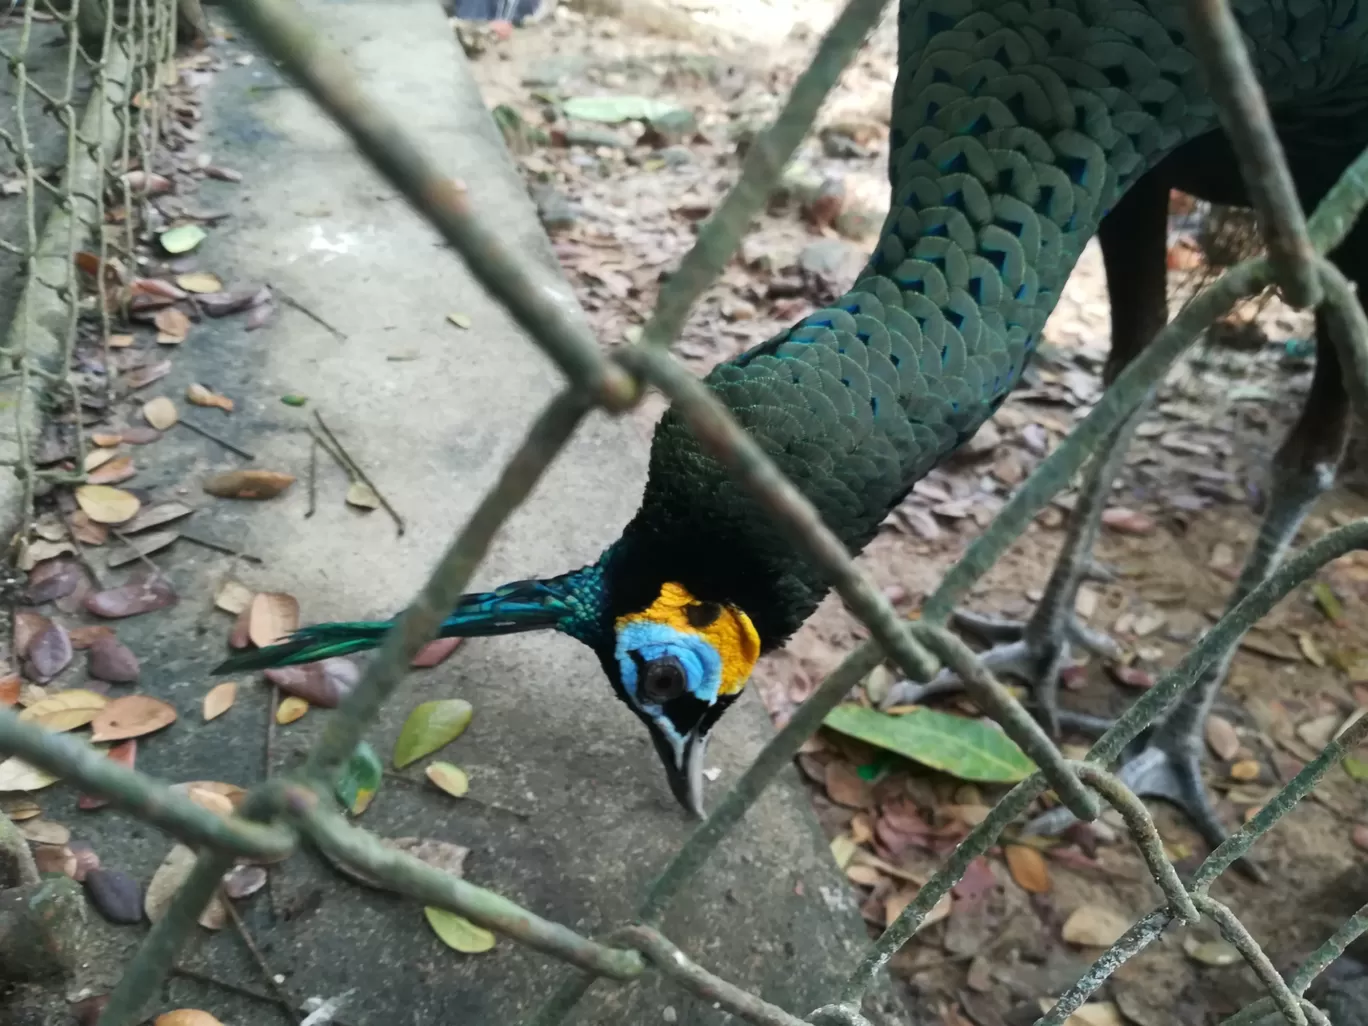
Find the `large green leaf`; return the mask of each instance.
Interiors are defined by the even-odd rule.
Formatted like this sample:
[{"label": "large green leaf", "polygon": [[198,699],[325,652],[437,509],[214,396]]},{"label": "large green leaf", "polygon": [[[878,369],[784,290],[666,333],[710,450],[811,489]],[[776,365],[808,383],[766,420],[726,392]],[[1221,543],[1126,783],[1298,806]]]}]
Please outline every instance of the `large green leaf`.
[{"label": "large green leaf", "polygon": [[473,717],[473,709],[469,702],[458,699],[423,702],[412,711],[401,730],[394,752],[394,764],[396,768],[402,768],[436,751],[460,735],[467,727]]},{"label": "large green leaf", "polygon": [[474,954],[485,952],[493,948],[496,942],[495,934],[454,913],[435,907],[425,906],[423,911],[430,926],[445,945],[459,952]]},{"label": "large green leaf", "polygon": [[614,124],[630,120],[651,120],[678,109],[674,104],[642,96],[598,96],[594,97],[577,97],[566,100],[561,107],[565,115],[574,119]]},{"label": "large green leaf", "polygon": [[1007,783],[1015,783],[1030,775],[1036,767],[1012,740],[996,727],[980,721],[919,706],[902,715],[893,715],[856,705],[842,705],[832,710],[823,722],[826,727],[965,780]]}]

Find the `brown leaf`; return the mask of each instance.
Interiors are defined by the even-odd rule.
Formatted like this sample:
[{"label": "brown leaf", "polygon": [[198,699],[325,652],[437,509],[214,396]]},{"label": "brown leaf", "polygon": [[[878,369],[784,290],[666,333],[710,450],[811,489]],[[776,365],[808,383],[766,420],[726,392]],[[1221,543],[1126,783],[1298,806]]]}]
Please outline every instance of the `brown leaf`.
[{"label": "brown leaf", "polygon": [[0,706],[10,707],[18,703],[20,691],[22,686],[22,681],[18,674],[10,674],[0,678]]},{"label": "brown leaf", "polygon": [[264,592],[255,595],[250,606],[249,633],[250,640],[258,647],[263,648],[282,640],[299,628],[299,603],[293,596],[283,593]]},{"label": "brown leaf", "polygon": [[359,671],[355,663],[348,659],[340,657],[333,657],[305,665],[274,668],[263,671],[267,681],[286,693],[303,699],[312,705],[324,708],[335,708],[354,687],[359,679]]},{"label": "brown leaf", "polygon": [[213,720],[231,708],[235,701],[237,693],[237,683],[230,681],[221,683],[212,688],[205,696],[203,700],[203,716],[206,721]]},{"label": "brown leaf", "polygon": [[154,318],[154,324],[158,330],[156,341],[162,344],[179,344],[185,340],[191,327],[190,317],[178,308],[173,306],[168,306],[158,311]]},{"label": "brown leaf", "polygon": [[115,333],[108,336],[105,343],[111,348],[127,348],[132,346],[134,341],[134,335],[126,333]]},{"label": "brown leaf", "polygon": [[162,433],[156,429],[146,425],[135,425],[123,429],[120,434],[120,440],[126,444],[139,445],[149,444],[158,440],[162,437]]},{"label": "brown leaf", "polygon": [[1354,845],[1363,851],[1368,852],[1368,824],[1358,824],[1352,829],[1351,837]]},{"label": "brown leaf", "polygon": [[179,414],[173,401],[165,396],[159,396],[145,403],[142,409],[142,415],[150,426],[160,431],[166,431],[177,423],[179,419]]},{"label": "brown leaf", "polygon": [[124,455],[119,455],[107,461],[96,470],[86,476],[89,484],[98,485],[112,485],[127,480],[136,475],[137,471],[130,456]]},{"label": "brown leaf", "polygon": [[250,607],[254,594],[251,590],[241,583],[234,580],[227,580],[220,588],[215,597],[215,607],[235,615],[239,614]]},{"label": "brown leaf", "polygon": [[172,192],[175,186],[170,179],[160,174],[139,169],[135,169],[127,172],[123,175],[123,179],[129,190],[137,195],[154,196]]},{"label": "brown leaf", "polygon": [[45,845],[64,845],[70,840],[71,834],[69,828],[53,821],[37,818],[28,820],[20,825],[20,833],[28,840],[36,844]]},{"label": "brown leaf", "polygon": [[25,592],[25,601],[36,605],[55,600],[73,592],[81,581],[83,572],[78,564],[70,559],[49,559],[38,564],[29,574]]},{"label": "brown leaf", "polygon": [[114,636],[110,635],[97,640],[90,646],[89,653],[88,673],[95,678],[113,683],[131,683],[138,679],[140,671],[139,663],[134,653]]},{"label": "brown leaf", "polygon": [[1110,507],[1102,515],[1102,523],[1109,528],[1121,534],[1145,536],[1153,533],[1157,526],[1153,518],[1141,512],[1124,507]]},{"label": "brown leaf", "polygon": [[171,362],[167,359],[130,372],[123,378],[130,391],[136,391],[166,376],[171,371]]},{"label": "brown leaf", "polygon": [[[164,916],[173,898],[193,869],[196,859],[196,853],[186,845],[176,843],[156,871],[148,885],[143,904],[146,917],[155,924]],[[215,896],[205,908],[199,918],[200,925],[208,929],[220,929],[226,920],[226,913],[221,904],[221,899]],[[178,1026],[199,1026],[218,1021],[209,1016],[203,1020],[191,1019],[177,1020]],[[162,1023],[176,1012],[160,1017],[154,1022]]]},{"label": "brown leaf", "polygon": [[1109,662],[1106,667],[1110,675],[1119,683],[1131,688],[1147,689],[1153,686],[1156,682],[1152,674],[1138,667]]},{"label": "brown leaf", "polygon": [[436,666],[444,662],[465,639],[459,638],[437,638],[425,645],[415,656],[410,665],[414,668],[428,668]]},{"label": "brown leaf", "polygon": [[[136,762],[137,746],[137,740],[130,739],[110,747],[105,754],[107,758],[129,769],[133,768]],[[86,794],[81,794],[78,799],[78,807],[84,810],[93,810],[101,808],[108,804],[107,800],[98,796]],[[98,858],[94,865],[98,868]]]},{"label": "brown leaf", "polygon": [[253,306],[259,290],[254,286],[230,291],[198,296],[197,301],[202,311],[210,317],[220,317],[238,313]]},{"label": "brown leaf", "polygon": [[270,499],[280,494],[294,482],[295,478],[287,473],[264,470],[248,469],[230,471],[214,475],[205,481],[203,487],[206,492],[217,497],[252,499]]},{"label": "brown leaf", "polygon": [[41,843],[34,848],[33,855],[36,866],[40,873],[59,873],[74,880],[78,871],[78,862],[74,853],[64,842],[58,845]]},{"label": "brown leaf", "polygon": [[1240,749],[1241,743],[1235,728],[1229,721],[1218,715],[1213,714],[1208,716],[1205,729],[1205,738],[1209,747],[1215,756],[1223,760],[1232,760]]},{"label": "brown leaf", "polygon": [[135,534],[182,518],[194,512],[192,508],[185,504],[177,501],[169,501],[142,509],[134,518],[120,528],[123,534]]},{"label": "brown leaf", "polygon": [[1069,915],[1062,928],[1062,937],[1068,943],[1080,946],[1105,948],[1116,942],[1131,925],[1128,919],[1111,909],[1097,905],[1082,905]]},{"label": "brown leaf", "polygon": [[855,808],[862,808],[870,803],[871,793],[869,783],[862,779],[854,768],[844,761],[837,760],[827,764],[825,781],[826,791],[831,800],[839,804]]},{"label": "brown leaf", "polygon": [[144,559],[154,553],[169,546],[181,535],[174,528],[162,531],[150,532],[121,543],[119,547],[109,554],[106,564],[111,568],[115,568]]},{"label": "brown leaf", "polygon": [[89,649],[95,642],[101,638],[114,636],[112,629],[103,625],[95,625],[72,628],[69,633],[73,648],[77,650]]},{"label": "brown leaf", "polygon": [[28,663],[33,677],[40,683],[45,683],[58,675],[73,659],[73,651],[69,636],[64,627],[56,623],[50,623],[48,627],[31,642],[27,650]]},{"label": "brown leaf", "polygon": [[1051,889],[1051,881],[1047,863],[1039,851],[1033,847],[1009,844],[1004,847],[1004,853],[1009,870],[1014,880],[1028,893],[1037,894],[1048,893]]},{"label": "brown leaf", "polygon": [[95,445],[103,447],[114,447],[120,444],[122,440],[121,434],[114,432],[102,432],[96,431],[90,435],[89,440]]},{"label": "brown leaf", "polygon": [[141,508],[141,501],[132,493],[106,485],[90,484],[78,486],[75,490],[75,497],[81,509],[92,521],[103,524],[118,525],[130,520]]},{"label": "brown leaf", "polygon": [[249,635],[250,621],[250,603],[238,616],[230,633],[229,644],[232,649],[239,650],[245,648],[251,643]]},{"label": "brown leaf", "polygon": [[[157,1017],[153,1022],[152,1026],[224,1026],[219,1020],[209,1013],[199,1009],[187,1008],[182,1008],[168,1012]],[[201,925],[206,925],[201,920]]]},{"label": "brown leaf", "polygon": [[35,611],[21,609],[14,612],[12,642],[15,652],[25,655],[32,642],[51,625],[50,619]]},{"label": "brown leaf", "polygon": [[137,615],[168,607],[176,603],[179,599],[170,582],[162,575],[150,577],[140,577],[120,587],[94,593],[85,600],[85,607],[88,612],[106,618],[120,618]]},{"label": "brown leaf", "polygon": [[77,509],[70,514],[67,522],[73,536],[84,545],[99,546],[104,544],[108,537],[108,530],[105,526],[95,522],[82,510]]},{"label": "brown leaf", "polygon": [[93,722],[91,739],[93,743],[139,737],[164,728],[175,722],[177,715],[176,710],[167,703],[147,695],[129,695],[111,701],[102,709]]},{"label": "brown leaf", "polygon": [[222,880],[223,889],[230,899],[239,900],[247,898],[261,890],[267,882],[268,876],[267,871],[264,867],[253,865],[239,865],[225,874]]},{"label": "brown leaf", "polygon": [[269,321],[275,310],[274,302],[267,301],[253,306],[246,320],[245,330],[250,331],[256,330],[262,327]]},{"label": "brown leaf", "polygon": [[218,408],[230,414],[234,409],[234,401],[214,392],[200,384],[191,384],[187,389],[186,396],[187,400],[197,406]]}]

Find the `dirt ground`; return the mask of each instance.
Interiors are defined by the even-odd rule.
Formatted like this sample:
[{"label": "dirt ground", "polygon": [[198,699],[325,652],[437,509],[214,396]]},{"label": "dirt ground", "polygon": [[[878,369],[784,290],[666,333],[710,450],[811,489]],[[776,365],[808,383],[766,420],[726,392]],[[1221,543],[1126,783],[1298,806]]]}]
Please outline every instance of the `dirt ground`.
[{"label": "dirt ground", "polygon": [[[502,119],[568,274],[606,342],[632,338],[651,309],[661,272],[680,256],[735,175],[748,134],[773,116],[831,15],[833,4],[688,2],[656,16],[645,6],[623,21],[604,1],[561,8],[539,23],[503,33],[463,27],[486,101],[522,116]],[[1112,632],[1151,680],[1173,664],[1218,613],[1257,529],[1270,460],[1307,394],[1310,319],[1271,300],[1259,307],[1253,345],[1201,345],[1173,372],[1130,454],[1113,501],[1136,514],[1102,537],[1099,555],[1118,575],[1113,583],[1087,586],[1078,606],[1089,624]],[[722,278],[699,305],[674,351],[700,372],[773,334],[845,288],[862,263],[886,211],[887,117],[895,66],[895,31],[891,15],[840,83],[782,189]],[[953,912],[899,952],[894,970],[951,1025],[1030,1022],[1099,952],[1060,940],[1062,921],[1082,907],[1112,910],[1129,922],[1159,902],[1136,851],[1120,835],[1045,845],[1047,885],[1030,894],[1015,881],[997,849],[982,865],[981,894],[957,893]],[[862,565],[902,609],[912,610],[1040,459],[1097,400],[1109,331],[1106,285],[1095,243],[1080,262],[1046,331],[1047,346],[1027,383],[955,461],[922,482],[863,556]],[[1207,773],[1232,826],[1269,797],[1368,696],[1362,658],[1368,651],[1368,559],[1354,553],[1319,575],[1344,609],[1334,622],[1307,588],[1285,601],[1243,645],[1216,711],[1238,736],[1238,751],[1207,752]],[[826,734],[802,758],[820,816],[832,838],[845,834],[896,868],[894,876],[853,861],[849,872],[874,936],[887,913],[1002,792],[878,758],[875,750]],[[1256,850],[1271,877],[1262,887],[1234,874],[1215,887],[1282,968],[1304,955],[1368,897],[1345,878],[1362,858],[1351,837],[1368,816],[1363,785],[1339,769]],[[1201,928],[1170,933],[1119,972],[1100,996],[1138,1026],[1218,1021],[1260,993],[1254,975]],[[829,599],[784,651],[764,659],[756,676],[777,723],[865,634],[837,599]],[[1074,492],[1046,511],[972,594],[973,609],[1015,616],[1028,611],[1048,577]],[[694,113],[697,125],[675,138],[651,138],[639,122],[611,125],[553,120],[547,100],[628,95],[664,101]],[[1070,676],[1065,703],[1090,712],[1115,713],[1137,693],[1096,661]],[[1151,805],[1179,871],[1194,868],[1207,853],[1201,840],[1171,808]],[[1368,509],[1363,498],[1343,486],[1325,497],[1302,531],[1300,543]],[[920,844],[891,844],[890,815],[912,807],[932,829]],[[1193,278],[1191,249],[1177,236],[1171,258],[1174,309]]]}]

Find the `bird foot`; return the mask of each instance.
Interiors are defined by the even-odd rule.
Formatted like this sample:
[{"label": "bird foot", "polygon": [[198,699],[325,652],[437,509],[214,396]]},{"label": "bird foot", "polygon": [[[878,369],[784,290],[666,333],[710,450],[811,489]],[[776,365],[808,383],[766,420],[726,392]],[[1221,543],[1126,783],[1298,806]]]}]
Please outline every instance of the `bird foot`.
[{"label": "bird foot", "polygon": [[[1116,776],[1139,797],[1163,799],[1179,807],[1213,851],[1228,838],[1228,832],[1217,815],[1208,790],[1201,777],[1200,748],[1191,738],[1182,738],[1173,743],[1152,739],[1117,771]],[[1058,836],[1077,820],[1065,806],[1059,806],[1034,818],[1023,827],[1025,835]],[[1237,868],[1257,882],[1266,882],[1266,875],[1261,867],[1246,857],[1237,861]]]},{"label": "bird foot", "polygon": [[[954,623],[990,643],[990,648],[978,654],[981,661],[995,676],[1013,677],[1029,684],[1035,692],[1034,709],[1052,735],[1058,738],[1061,725],[1074,726],[1079,720],[1086,721],[1085,728],[1097,725],[1091,717],[1075,717],[1061,713],[1058,704],[1060,674],[1070,663],[1074,646],[1105,658],[1117,658],[1121,652],[1120,646],[1107,635],[1089,628],[1070,615],[1060,630],[1062,638],[1033,639],[1031,621],[1014,620],[957,609],[952,618]],[[926,683],[903,680],[894,685],[881,703],[883,710],[897,705],[922,703],[931,697],[963,691],[963,681],[947,667]]]}]

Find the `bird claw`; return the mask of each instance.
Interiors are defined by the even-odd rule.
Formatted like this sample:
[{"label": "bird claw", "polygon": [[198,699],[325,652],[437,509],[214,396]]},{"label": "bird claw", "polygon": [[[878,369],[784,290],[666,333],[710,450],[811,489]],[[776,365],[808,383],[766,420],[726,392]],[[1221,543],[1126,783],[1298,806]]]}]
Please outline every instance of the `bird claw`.
[{"label": "bird claw", "polygon": [[[1058,706],[1060,672],[1070,663],[1073,646],[1106,658],[1117,658],[1121,653],[1120,646],[1109,637],[1082,624],[1075,617],[1068,617],[1062,629],[1063,638],[1057,641],[1033,642],[1029,637],[1030,623],[957,609],[953,616],[953,623],[989,643],[991,647],[978,655],[981,662],[996,676],[1011,676],[1031,685],[1035,693],[1034,706],[1047,729],[1057,738],[1061,725],[1073,726],[1076,719],[1061,712]],[[900,681],[891,688],[879,706],[885,710],[897,705],[921,703],[933,697],[963,691],[963,683],[953,671],[944,668],[929,682]],[[1099,721],[1087,719],[1086,729],[1093,729]]]},{"label": "bird claw", "polygon": [[[1179,807],[1213,851],[1228,838],[1228,832],[1217,815],[1201,775],[1199,749],[1196,744],[1180,742],[1161,746],[1151,741],[1116,772],[1117,778],[1140,798],[1161,798]],[[1025,835],[1058,836],[1077,820],[1065,806],[1059,806],[1032,819],[1022,828]],[[1257,882],[1265,882],[1267,876],[1258,864],[1246,857],[1237,861],[1237,867]]]}]

